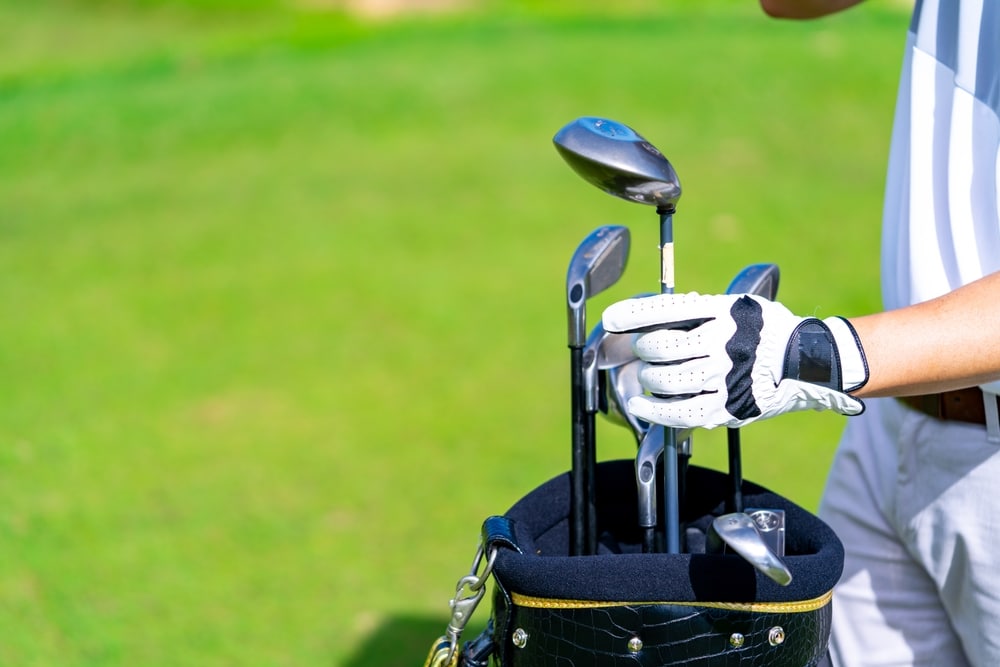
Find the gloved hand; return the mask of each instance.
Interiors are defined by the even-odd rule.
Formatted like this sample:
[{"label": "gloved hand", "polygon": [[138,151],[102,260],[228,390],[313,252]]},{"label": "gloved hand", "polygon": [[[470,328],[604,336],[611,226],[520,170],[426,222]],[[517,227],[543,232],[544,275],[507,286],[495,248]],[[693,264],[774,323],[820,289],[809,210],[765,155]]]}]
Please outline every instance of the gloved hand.
[{"label": "gloved hand", "polygon": [[650,394],[631,398],[627,407],[634,416],[650,422],[679,428],[728,426],[736,427],[787,412],[809,409],[831,409],[845,415],[861,414],[865,405],[848,394],[867,383],[868,369],[861,342],[848,320],[834,316],[825,320],[797,317],[781,304],[753,295],[702,295],[692,293],[659,295],[617,302],[603,312],[603,325],[608,332],[636,333],[633,345],[637,355],[646,362],[640,372],[640,382]]}]

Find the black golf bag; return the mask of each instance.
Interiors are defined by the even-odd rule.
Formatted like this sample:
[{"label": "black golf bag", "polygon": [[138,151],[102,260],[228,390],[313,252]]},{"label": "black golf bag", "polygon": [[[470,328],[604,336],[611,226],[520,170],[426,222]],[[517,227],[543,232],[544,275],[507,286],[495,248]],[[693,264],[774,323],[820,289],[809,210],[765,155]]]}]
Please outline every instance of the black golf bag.
[{"label": "black golf bag", "polygon": [[[685,527],[685,554],[642,553],[642,535],[637,524],[634,460],[599,463],[596,474],[598,554],[590,556],[569,556],[570,474],[563,474],[534,489],[501,516],[490,517],[484,522],[481,546],[470,574],[459,581],[447,633],[432,649],[426,665],[459,667],[666,666],[703,667],[816,667],[828,664],[832,590],[843,570],[843,548],[833,531],[814,515],[782,497],[752,483],[743,482],[745,506],[783,510],[785,517],[785,563],[792,574],[792,583],[782,587],[735,554],[705,553],[705,539],[714,518],[725,513],[727,480],[723,473],[695,466],[688,467],[686,499],[681,518]],[[492,613],[486,632],[460,646],[459,635],[493,575]]]}]

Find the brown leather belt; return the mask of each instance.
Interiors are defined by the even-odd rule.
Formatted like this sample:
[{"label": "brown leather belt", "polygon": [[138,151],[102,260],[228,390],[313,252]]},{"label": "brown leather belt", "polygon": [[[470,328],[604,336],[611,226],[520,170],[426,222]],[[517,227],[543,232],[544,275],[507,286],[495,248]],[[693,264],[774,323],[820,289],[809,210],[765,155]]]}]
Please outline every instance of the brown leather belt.
[{"label": "brown leather belt", "polygon": [[[976,387],[963,389],[936,394],[902,397],[898,399],[910,407],[932,417],[942,420],[964,422],[986,426],[986,420],[983,391]],[[1000,409],[1000,401],[997,396],[992,398],[997,401]]]}]

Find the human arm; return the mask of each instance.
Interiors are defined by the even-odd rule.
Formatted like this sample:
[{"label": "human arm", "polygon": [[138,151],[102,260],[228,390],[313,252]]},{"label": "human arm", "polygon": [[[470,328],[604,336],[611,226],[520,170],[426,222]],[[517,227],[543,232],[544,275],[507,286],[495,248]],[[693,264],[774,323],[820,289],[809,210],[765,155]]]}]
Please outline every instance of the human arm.
[{"label": "human arm", "polygon": [[940,392],[977,385],[1000,378],[1000,271],[959,288],[941,297],[908,307],[850,319],[858,334],[868,361],[870,375],[866,385],[852,394],[858,397],[899,396]]},{"label": "human arm", "polygon": [[761,7],[768,15],[778,18],[790,18],[801,19],[816,18],[837,12],[858,4],[863,0],[760,0]]}]

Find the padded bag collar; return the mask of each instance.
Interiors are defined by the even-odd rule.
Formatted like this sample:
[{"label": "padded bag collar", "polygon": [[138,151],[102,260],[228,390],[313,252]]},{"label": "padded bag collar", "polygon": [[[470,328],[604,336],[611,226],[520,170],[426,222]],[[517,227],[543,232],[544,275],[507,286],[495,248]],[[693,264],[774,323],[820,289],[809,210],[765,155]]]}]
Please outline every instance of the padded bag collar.
[{"label": "padded bag collar", "polygon": [[[745,506],[785,510],[786,518],[786,554],[784,560],[793,574],[793,582],[784,588],[757,571],[739,556],[698,553],[670,554],[641,554],[642,537],[637,524],[637,503],[633,460],[602,462],[597,470],[599,552],[592,556],[569,556],[569,533],[570,481],[568,472],[550,480],[517,502],[500,520],[491,517],[484,526],[484,543],[500,547],[493,573],[507,592],[536,598],[614,602],[799,602],[817,599],[830,593],[843,571],[843,547],[833,531],[817,517],[787,499],[746,480],[743,487]],[[689,542],[693,550],[713,517],[725,513],[726,476],[720,472],[691,465],[688,470],[688,495],[683,520],[690,527],[701,527],[701,533],[690,533]]]}]

